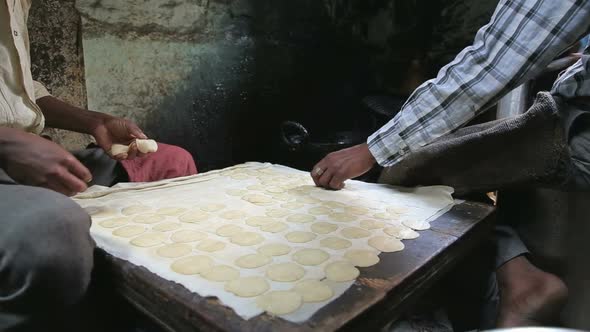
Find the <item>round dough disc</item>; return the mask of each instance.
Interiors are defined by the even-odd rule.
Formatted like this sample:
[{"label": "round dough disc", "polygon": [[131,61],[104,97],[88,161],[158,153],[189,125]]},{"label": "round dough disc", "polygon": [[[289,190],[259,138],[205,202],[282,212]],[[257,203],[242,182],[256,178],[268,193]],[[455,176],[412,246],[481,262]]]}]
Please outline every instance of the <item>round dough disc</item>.
[{"label": "round dough disc", "polygon": [[256,185],[251,185],[245,188],[249,189],[247,190],[256,191],[260,191],[265,190],[266,187],[262,185],[258,184],[254,184]]},{"label": "round dough disc", "polygon": [[380,221],[367,219],[368,220],[362,220],[360,223],[360,227],[365,229],[370,230],[379,229],[385,227],[386,225],[385,223]]},{"label": "round dough disc", "polygon": [[316,234],[309,232],[299,231],[296,231],[288,233],[285,236],[288,241],[294,243],[304,243],[309,242],[315,239],[317,236]]},{"label": "round dough disc", "polygon": [[148,207],[143,205],[130,205],[132,206],[128,206],[122,209],[121,213],[128,216],[137,214],[144,213],[149,210],[152,210]]},{"label": "round dough disc", "polygon": [[345,237],[349,239],[356,239],[368,237],[371,235],[371,232],[367,230],[361,228],[355,227],[349,227],[342,229],[340,233]]},{"label": "round dough disc", "polygon": [[186,208],[176,207],[165,207],[157,210],[156,213],[160,215],[172,216],[176,216],[181,214],[188,210]]},{"label": "round dough disc", "polygon": [[212,281],[224,282],[234,280],[238,278],[240,274],[238,270],[230,266],[226,265],[217,265],[208,270],[201,273],[202,276],[206,279]]},{"label": "round dough disc", "polygon": [[352,245],[352,242],[348,240],[335,237],[329,237],[322,239],[320,242],[320,246],[336,250],[346,249]]},{"label": "round dough disc", "polygon": [[190,253],[192,250],[191,246],[186,244],[180,243],[176,243],[174,244],[170,244],[157,248],[156,253],[160,256],[166,258],[176,258],[184,256]]},{"label": "round dough disc", "polygon": [[291,213],[289,210],[283,209],[270,209],[266,211],[266,215],[270,217],[279,218],[285,217]]},{"label": "round dough disc", "polygon": [[408,208],[404,207],[394,206],[386,208],[387,212],[394,214],[403,214],[407,212],[408,212]]},{"label": "round dough disc", "polygon": [[350,222],[355,220],[356,218],[355,216],[347,213],[335,212],[337,213],[330,213],[332,214],[328,215],[328,219],[329,219],[336,222]]},{"label": "round dough disc", "polygon": [[215,252],[221,250],[223,250],[226,246],[227,245],[223,242],[218,240],[210,239],[205,239],[201,241],[200,242],[196,247],[199,250],[207,252]]},{"label": "round dough disc", "polygon": [[294,200],[294,197],[286,193],[281,193],[279,194],[271,194],[274,199],[280,201],[284,201],[286,202]]},{"label": "round dough disc", "polygon": [[98,223],[101,227],[106,228],[115,228],[120,227],[126,225],[129,221],[129,219],[125,217],[120,217],[118,218],[113,218],[105,220],[102,221]]},{"label": "round dough disc", "polygon": [[250,246],[258,244],[264,241],[264,237],[257,233],[253,232],[238,232],[231,236],[230,241],[235,244],[237,244],[243,246]]},{"label": "round dough disc", "polygon": [[350,263],[345,261],[339,261],[328,264],[325,268],[326,278],[332,281],[339,282],[351,281],[355,279],[360,275],[360,271]]},{"label": "round dough disc", "polygon": [[141,235],[140,235],[134,238],[130,241],[130,245],[131,244],[138,247],[150,247],[158,245],[164,242],[164,236],[160,233],[149,233]]},{"label": "round dough disc", "polygon": [[182,243],[193,242],[201,240],[207,237],[207,234],[203,232],[194,230],[190,230],[184,229],[186,230],[181,230],[176,232],[172,234],[171,239],[173,242],[178,243]]},{"label": "round dough disc", "polygon": [[183,258],[177,260],[171,264],[171,269],[175,272],[185,275],[195,275],[211,269],[213,265],[213,260],[206,256],[200,255],[195,256],[191,256]]},{"label": "round dough disc", "polygon": [[305,270],[300,266],[294,263],[279,263],[271,266],[267,268],[266,272],[266,276],[270,279],[274,281],[281,282],[292,282],[301,279],[305,274]]},{"label": "round dough disc", "polygon": [[288,202],[283,204],[280,206],[286,209],[295,210],[296,210],[304,206],[304,204],[297,202]]},{"label": "round dough disc", "polygon": [[299,282],[294,286],[293,290],[302,296],[303,302],[311,303],[318,302],[322,302],[328,300],[334,296],[334,292],[331,287],[320,281],[316,280],[304,280]]},{"label": "round dough disc", "polygon": [[179,221],[187,223],[198,223],[206,220],[209,218],[209,214],[200,210],[192,210],[178,217]]},{"label": "round dough disc", "polygon": [[294,214],[289,216],[285,219],[289,222],[298,223],[306,223],[313,222],[316,218],[316,217],[312,215],[300,214]]},{"label": "round dough disc", "polygon": [[245,180],[250,178],[251,177],[246,174],[240,173],[235,173],[230,175],[231,178],[237,180]]},{"label": "round dough disc", "polygon": [[225,191],[227,192],[226,193],[231,196],[242,196],[246,194],[247,194],[248,191],[243,189],[229,189]]},{"label": "round dough disc", "polygon": [[369,211],[367,208],[355,206],[349,206],[351,207],[347,207],[344,209],[345,213],[356,215],[360,216],[365,215],[369,213]]},{"label": "round dough disc", "polygon": [[143,233],[147,230],[145,227],[137,225],[127,225],[129,226],[124,226],[116,229],[111,233],[115,236],[121,237],[128,238],[139,235]]},{"label": "round dough disc", "polygon": [[402,221],[402,224],[413,229],[413,230],[417,230],[420,231],[430,229],[430,223],[429,223],[425,221],[419,221],[415,219],[410,219]]},{"label": "round dough disc", "polygon": [[369,250],[365,250],[356,249],[347,251],[344,257],[354,265],[360,267],[368,267],[377,264],[380,260],[376,252]]},{"label": "round dough disc", "polygon": [[316,233],[321,234],[328,234],[338,229],[337,225],[325,222],[318,222],[311,225],[311,230]]},{"label": "round dough disc", "polygon": [[317,206],[319,207],[313,207],[308,210],[308,213],[314,215],[326,215],[332,213],[332,209],[325,207],[321,206]]},{"label": "round dough disc", "polygon": [[418,237],[419,237],[419,233],[416,232],[410,228],[407,227],[402,225],[395,225],[397,226],[392,226],[388,227],[383,230],[386,234],[397,238],[402,240],[405,239],[414,239]]},{"label": "round dough disc", "polygon": [[264,225],[261,227],[259,228],[263,231],[271,233],[278,233],[283,231],[287,229],[288,227],[289,226],[285,223],[281,222],[277,222],[273,223]]},{"label": "round dough disc", "polygon": [[267,291],[270,287],[268,283],[264,278],[254,276],[252,277],[246,277],[233,280],[228,282],[225,286],[225,290],[234,294],[240,297],[252,297],[260,295]]},{"label": "round dough disc", "polygon": [[257,298],[256,301],[257,306],[268,313],[272,315],[284,315],[295,311],[301,307],[302,303],[302,297],[298,293],[291,291],[273,291],[265,294]]},{"label": "round dough disc", "polygon": [[257,194],[250,194],[252,195],[248,195],[241,197],[245,200],[251,203],[258,205],[269,205],[273,203],[273,201],[271,197],[265,195]]},{"label": "round dough disc", "polygon": [[207,212],[214,212],[219,211],[225,208],[225,205],[220,203],[212,203],[204,206],[200,207],[201,210]]},{"label": "round dough disc", "polygon": [[141,215],[136,215],[133,219],[134,222],[139,223],[148,224],[152,224],[160,222],[164,220],[166,218],[161,215],[153,214],[139,214]]},{"label": "round dough disc", "polygon": [[237,233],[243,231],[242,227],[235,225],[225,225],[220,227],[216,229],[216,234],[223,237],[230,237]]},{"label": "round dough disc", "polygon": [[282,188],[277,186],[272,186],[265,189],[265,191],[269,193],[276,194],[283,193],[286,191]]},{"label": "round dough disc", "polygon": [[266,255],[260,254],[250,254],[238,258],[235,262],[236,266],[243,268],[252,269],[260,267],[266,265],[270,263],[272,259]]},{"label": "round dough disc", "polygon": [[374,218],[386,220],[390,221],[394,221],[398,220],[398,217],[389,213],[385,212],[380,212],[382,213],[377,213],[373,215]]},{"label": "round dough disc", "polygon": [[153,231],[162,232],[166,232],[170,231],[175,230],[181,227],[181,225],[180,223],[170,222],[164,222],[153,226],[152,229]]},{"label": "round dough disc", "polygon": [[324,205],[331,208],[345,208],[346,206],[346,205],[340,202],[332,201],[327,201],[322,204]]},{"label": "round dough disc", "polygon": [[394,238],[390,238],[383,236],[377,236],[368,240],[368,244],[374,248],[382,252],[394,252],[403,250],[405,246],[399,239]]},{"label": "round dough disc", "polygon": [[266,216],[255,216],[247,218],[246,223],[247,224],[251,226],[257,227],[276,222],[276,219]]},{"label": "round dough disc", "polygon": [[298,202],[306,204],[312,204],[320,202],[321,201],[317,199],[312,197],[306,196],[301,196],[296,199],[297,203]]},{"label": "round dough disc", "polygon": [[84,210],[91,216],[97,218],[110,217],[114,216],[118,214],[118,211],[114,209],[103,206],[88,206],[90,207],[85,207]]},{"label": "round dough disc", "polygon": [[291,250],[291,247],[287,245],[279,243],[270,243],[272,244],[267,244],[260,247],[259,247],[257,251],[262,254],[268,256],[280,256],[288,254]]},{"label": "round dough disc", "polygon": [[231,220],[238,219],[242,218],[246,216],[246,213],[240,210],[230,210],[222,213],[220,216],[221,217],[225,219]]},{"label": "round dough disc", "polygon": [[302,265],[310,266],[319,265],[326,261],[330,256],[328,253],[320,249],[301,249],[293,254],[292,257],[294,261]]}]

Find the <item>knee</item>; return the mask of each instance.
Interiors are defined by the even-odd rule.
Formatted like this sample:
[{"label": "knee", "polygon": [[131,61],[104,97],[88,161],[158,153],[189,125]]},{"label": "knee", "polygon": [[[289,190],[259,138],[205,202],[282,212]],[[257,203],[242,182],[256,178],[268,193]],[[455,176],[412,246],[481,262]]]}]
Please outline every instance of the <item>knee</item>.
[{"label": "knee", "polygon": [[189,152],[182,148],[177,146],[164,144],[159,143],[163,154],[166,158],[164,159],[174,160],[174,163],[165,163],[170,166],[166,173],[166,178],[170,178],[186,176],[197,174],[197,170],[195,162],[192,156]]}]

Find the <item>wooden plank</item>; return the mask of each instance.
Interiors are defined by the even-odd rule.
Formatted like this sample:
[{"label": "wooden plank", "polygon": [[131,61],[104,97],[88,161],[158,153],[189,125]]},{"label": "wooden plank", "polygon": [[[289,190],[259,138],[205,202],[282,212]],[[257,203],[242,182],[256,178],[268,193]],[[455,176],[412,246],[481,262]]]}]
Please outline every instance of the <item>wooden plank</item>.
[{"label": "wooden plank", "polygon": [[237,316],[232,310],[222,305],[215,298],[203,298],[186,290],[183,286],[163,279],[145,269],[113,257],[107,254],[102,255],[101,274],[113,279],[118,291],[132,303],[168,331],[193,331],[197,329],[205,331],[332,331],[342,329],[357,329],[362,326],[376,328],[383,326],[402,313],[431,285],[442,277],[452,266],[469,252],[488,235],[492,223],[493,207],[479,203],[464,203],[457,206],[434,222],[431,230],[420,232],[420,239],[405,241],[406,249],[396,253],[381,253],[381,263],[371,267],[361,269],[361,275],[355,284],[340,297],[319,311],[308,321],[302,324],[294,324],[265,314],[246,321]]}]

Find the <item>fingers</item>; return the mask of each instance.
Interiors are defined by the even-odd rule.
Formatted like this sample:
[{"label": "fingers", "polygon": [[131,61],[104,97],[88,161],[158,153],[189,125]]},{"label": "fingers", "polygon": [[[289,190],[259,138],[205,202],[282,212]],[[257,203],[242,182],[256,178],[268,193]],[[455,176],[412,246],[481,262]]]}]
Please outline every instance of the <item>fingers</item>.
[{"label": "fingers", "polygon": [[335,190],[339,190],[343,189],[345,185],[344,182],[344,181],[348,180],[346,178],[338,174],[334,174],[328,185],[329,188]]},{"label": "fingers", "polygon": [[131,136],[135,138],[143,139],[147,139],[147,137],[139,127],[134,123],[130,121],[127,121],[127,124],[128,130]]},{"label": "fingers", "polygon": [[329,168],[325,170],[319,178],[318,181],[319,186],[325,188],[331,188],[329,187],[330,181],[331,181],[334,174],[334,170],[331,168]]},{"label": "fingers", "polygon": [[137,143],[134,141],[129,145],[129,149],[127,153],[127,158],[125,159],[132,160],[136,158],[138,153]]},{"label": "fingers", "polygon": [[63,172],[60,176],[59,181],[69,192],[68,196],[72,196],[78,193],[83,192],[87,189],[86,183],[75,176],[71,173],[67,172]]},{"label": "fingers", "polygon": [[[92,179],[92,175],[90,171],[79,161],[75,158],[75,157],[71,156],[66,160],[67,163],[66,167],[69,172],[85,183],[89,183]],[[82,191],[86,189],[85,187]]]},{"label": "fingers", "polygon": [[311,172],[310,174],[316,186],[321,187],[319,180],[326,168],[325,164],[326,164],[325,158],[324,158],[313,167]]}]

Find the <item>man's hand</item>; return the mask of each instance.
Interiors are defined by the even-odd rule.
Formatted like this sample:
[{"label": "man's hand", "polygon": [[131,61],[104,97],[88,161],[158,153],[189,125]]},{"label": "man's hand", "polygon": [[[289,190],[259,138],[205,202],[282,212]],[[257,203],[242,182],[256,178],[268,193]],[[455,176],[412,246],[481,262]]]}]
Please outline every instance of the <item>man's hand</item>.
[{"label": "man's hand", "polygon": [[367,172],[372,168],[376,161],[369,149],[367,144],[365,143],[335,152],[329,154],[313,167],[311,174],[312,178],[317,186],[329,189],[339,190],[343,188],[346,180],[357,177]]},{"label": "man's hand", "polygon": [[[136,139],[146,139],[146,136],[136,124],[129,120],[110,116],[106,116],[92,131],[92,134],[96,140],[98,145],[108,153],[110,151],[113,144],[121,144],[128,145]],[[112,157],[118,160],[129,159],[133,159],[136,157],[142,157],[145,155],[138,151],[136,144],[131,144],[129,151],[125,154],[120,154]]]},{"label": "man's hand", "polygon": [[56,144],[41,137],[15,129],[7,128],[0,128],[0,165],[9,176],[20,184],[43,187],[56,191],[68,196],[72,196],[87,189],[86,183],[90,182],[92,178],[91,172],[71,154]]}]

